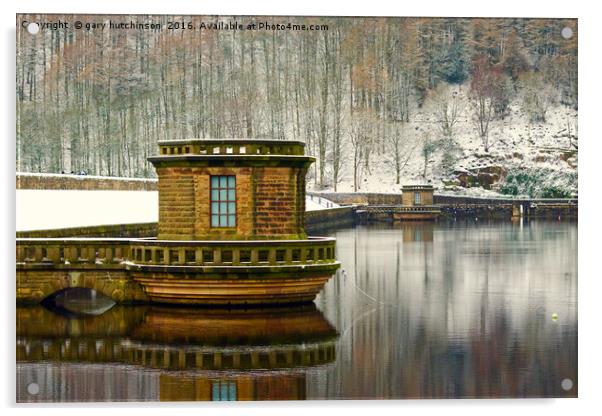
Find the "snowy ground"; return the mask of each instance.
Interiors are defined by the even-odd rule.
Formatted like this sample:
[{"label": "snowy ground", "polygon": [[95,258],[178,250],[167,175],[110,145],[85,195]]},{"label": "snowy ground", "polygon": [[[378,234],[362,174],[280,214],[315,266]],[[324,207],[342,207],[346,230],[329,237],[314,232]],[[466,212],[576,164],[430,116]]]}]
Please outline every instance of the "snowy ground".
[{"label": "snowy ground", "polygon": [[[158,193],[154,191],[96,191],[74,190],[16,190],[16,231],[23,231],[65,228],[99,225],[121,224],[154,222],[158,221]],[[306,201],[306,209],[310,211],[336,207],[339,206],[322,198],[313,200],[308,197]]]},{"label": "snowy ground", "polygon": [[95,191],[73,190],[16,190],[16,230],[20,231],[65,228],[98,225],[154,222],[158,220],[158,193],[154,191]]},{"label": "snowy ground", "polygon": [[340,207],[341,206],[331,201],[319,196],[306,196],[306,211],[311,211],[327,209]]}]

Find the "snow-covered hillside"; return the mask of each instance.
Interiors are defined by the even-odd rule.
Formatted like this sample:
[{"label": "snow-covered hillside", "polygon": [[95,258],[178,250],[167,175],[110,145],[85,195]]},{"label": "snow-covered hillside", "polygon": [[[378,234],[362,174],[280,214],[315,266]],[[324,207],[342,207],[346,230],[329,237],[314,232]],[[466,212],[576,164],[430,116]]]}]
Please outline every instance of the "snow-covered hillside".
[{"label": "snow-covered hillside", "polygon": [[[422,150],[425,140],[436,143],[442,137],[435,113],[433,100],[427,99],[423,107],[414,111],[409,123],[404,123],[401,133],[401,155],[403,166],[400,173],[400,184],[396,184],[395,167],[390,144],[386,143],[384,149],[380,146],[374,149],[370,159],[369,169],[362,165],[359,191],[370,192],[398,192],[403,184],[421,182],[431,182],[439,192],[475,195],[498,195],[505,186],[511,186],[517,175],[526,174],[534,183],[531,190],[536,193],[548,188],[565,190],[573,194],[577,194],[578,134],[577,111],[558,103],[548,109],[545,123],[531,123],[521,108],[521,103],[518,98],[511,102],[508,115],[502,120],[491,121],[489,139],[491,144],[489,151],[485,153],[483,144],[476,131],[471,108],[467,95],[468,85],[449,87],[449,92],[458,102],[459,114],[458,121],[454,128],[453,162],[450,168],[443,168],[444,150],[438,149],[427,159],[426,176],[424,176],[425,162]],[[342,180],[337,187],[338,192],[353,192],[353,149],[347,144]],[[310,189],[317,190],[313,180],[308,180]],[[517,194],[525,194],[526,190],[519,187]],[[333,190],[332,182],[326,190]]]}]

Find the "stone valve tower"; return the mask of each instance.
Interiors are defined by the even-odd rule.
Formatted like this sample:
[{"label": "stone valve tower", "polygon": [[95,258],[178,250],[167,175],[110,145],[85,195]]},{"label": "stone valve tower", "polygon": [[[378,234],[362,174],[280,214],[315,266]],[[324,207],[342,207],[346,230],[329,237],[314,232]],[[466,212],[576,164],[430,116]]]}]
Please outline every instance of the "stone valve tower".
[{"label": "stone valve tower", "polygon": [[284,303],[311,301],[340,265],[335,259],[335,242],[334,238],[308,237],[304,229],[305,199],[305,178],[307,169],[315,159],[304,155],[304,143],[295,141],[238,139],[219,140],[205,139],[159,142],[160,155],[149,158],[156,170],[159,180],[159,218],[157,239],[131,246],[137,267],[131,271],[151,299],[162,302],[224,304]]}]

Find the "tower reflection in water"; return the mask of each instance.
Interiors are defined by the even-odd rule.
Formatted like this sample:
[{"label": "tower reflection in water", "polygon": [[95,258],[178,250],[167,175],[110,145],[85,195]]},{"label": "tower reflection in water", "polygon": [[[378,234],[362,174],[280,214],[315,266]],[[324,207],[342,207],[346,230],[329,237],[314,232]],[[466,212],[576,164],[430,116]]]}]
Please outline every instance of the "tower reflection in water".
[{"label": "tower reflection in water", "polygon": [[[306,370],[334,362],[337,331],[312,304],[292,308],[242,309],[225,310],[147,306],[116,306],[98,316],[63,316],[40,306],[17,308],[17,398],[18,402],[55,401],[158,400],[167,401],[224,400],[297,400],[306,398]],[[32,395],[27,389],[34,382],[40,391]]]},{"label": "tower reflection in water", "polygon": [[[19,401],[60,401],[284,399],[368,399],[570,397],[578,396],[577,311],[577,223],[534,221],[517,224],[466,220],[453,222],[380,224],[336,230],[337,256],[345,266],[338,279],[332,279],[315,301],[318,308],[254,311],[219,311],[118,306],[97,317],[67,319],[40,308],[19,308],[17,312],[18,355],[17,372]],[[107,307],[97,295],[95,307],[79,305],[78,314],[90,314]],[[38,394],[28,394],[27,387],[34,382],[40,385]],[[324,317],[335,325],[337,333]]]}]

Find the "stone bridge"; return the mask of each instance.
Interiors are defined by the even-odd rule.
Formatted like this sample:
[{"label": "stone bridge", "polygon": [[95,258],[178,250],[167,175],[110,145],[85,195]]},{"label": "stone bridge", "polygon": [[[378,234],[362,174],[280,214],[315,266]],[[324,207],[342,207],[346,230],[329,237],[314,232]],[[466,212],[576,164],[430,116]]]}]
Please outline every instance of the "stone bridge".
[{"label": "stone bridge", "polygon": [[[178,290],[174,283],[178,278],[184,285],[188,279],[203,284],[208,296],[223,292],[220,276],[226,273],[230,276],[241,275],[229,285],[226,293],[230,298],[239,292],[248,299],[255,292],[259,296],[286,295],[316,296],[320,282],[315,284],[313,274],[338,267],[335,257],[335,240],[327,237],[311,237],[305,240],[224,241],[172,241],[149,238],[132,239],[90,238],[22,238],[16,240],[16,295],[18,303],[38,303],[55,293],[71,288],[85,288],[94,290],[119,303],[131,303],[146,302],[150,300],[148,293],[153,288],[146,287],[147,276],[162,273],[161,285],[164,280],[171,290]],[[271,282],[270,276],[283,277],[277,286],[265,288],[261,282]]]},{"label": "stone bridge", "polygon": [[130,253],[128,239],[17,239],[16,262],[17,283],[16,288],[17,302],[38,303],[53,294],[69,288],[85,288],[94,290],[118,302],[127,302],[146,301],[147,297],[140,285],[127,274],[126,266]]}]

